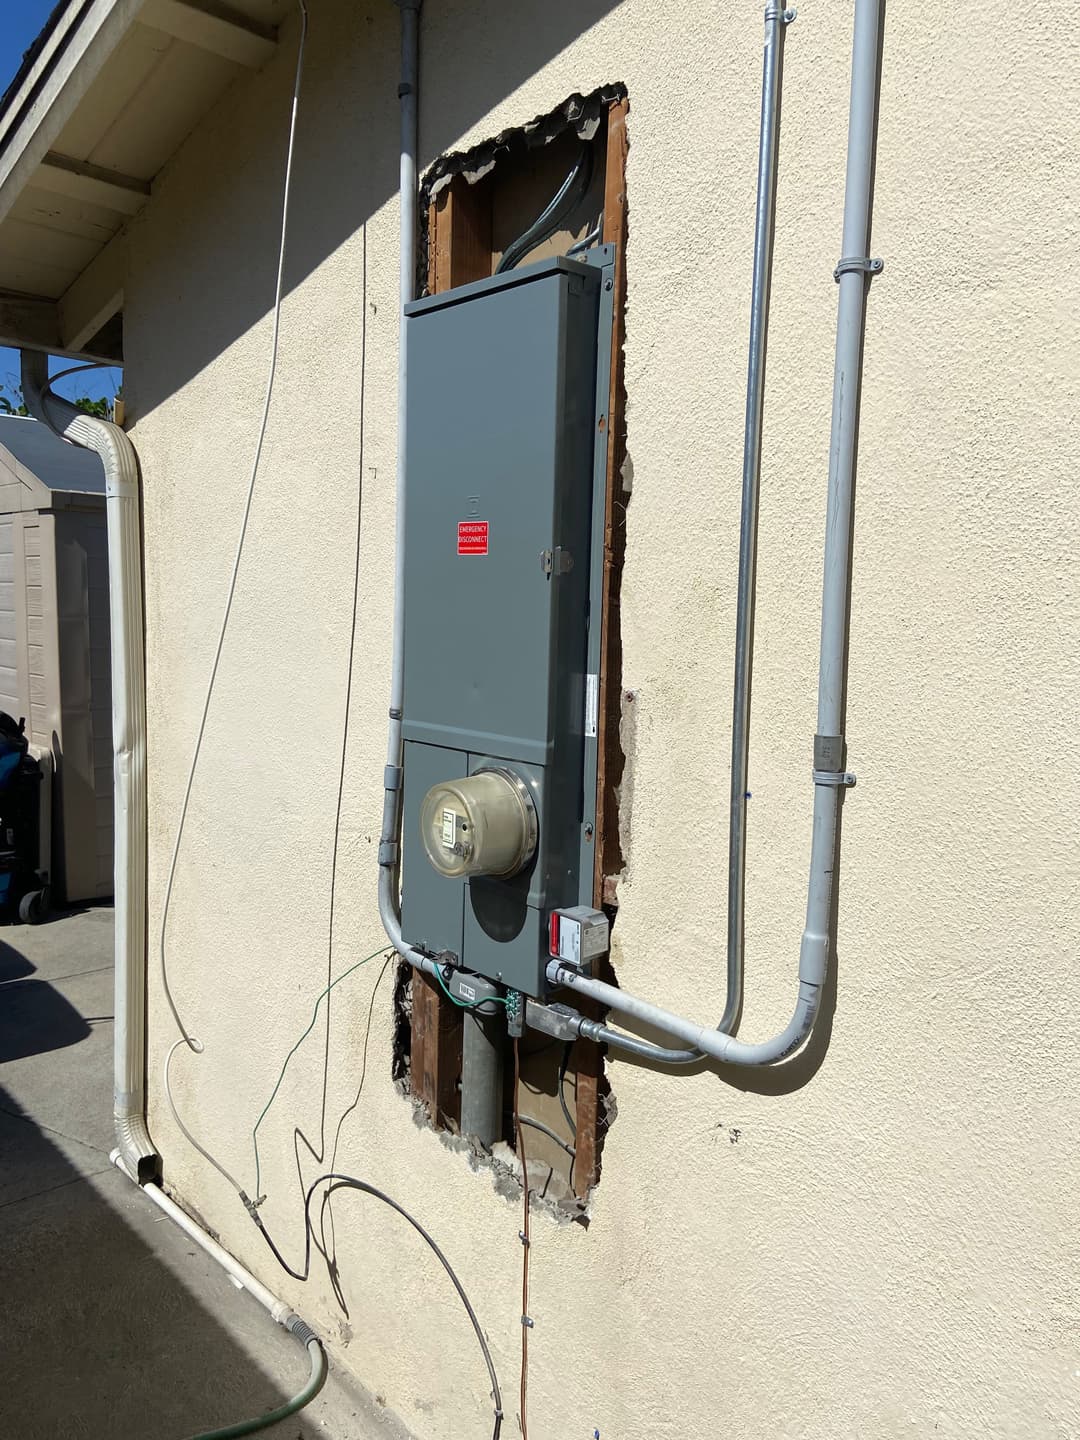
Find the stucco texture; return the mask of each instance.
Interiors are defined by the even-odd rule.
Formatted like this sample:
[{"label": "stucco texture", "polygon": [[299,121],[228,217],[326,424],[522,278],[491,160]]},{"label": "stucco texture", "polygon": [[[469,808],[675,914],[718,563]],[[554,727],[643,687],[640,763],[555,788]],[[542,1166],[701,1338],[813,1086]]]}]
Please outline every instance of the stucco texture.
[{"label": "stucco texture", "polygon": [[[1080,96],[1078,32],[1057,10],[990,1],[974,11],[914,0],[887,15],[873,245],[888,266],[870,295],[855,545],[848,738],[859,785],[846,804],[835,999],[807,1053],[776,1072],[668,1076],[616,1060],[608,1069],[618,1104],[587,1229],[536,1216],[532,1246],[531,1435],[621,1440],[725,1434],[747,1440],[981,1436],[1060,1440],[1080,1434],[1078,1011],[1080,788],[1077,742],[1080,504],[1075,476],[1080,288],[1076,265],[1080,156],[1062,126]],[[313,0],[275,403],[177,875],[167,940],[172,988],[205,1053],[176,1057],[176,1100],[199,1139],[253,1190],[252,1127],[326,980],[331,860],[349,645],[358,486],[364,492],[356,644],[338,849],[332,973],[380,947],[375,900],[391,605],[396,349],[397,12],[391,4]],[[626,83],[631,101],[626,369],[631,487],[623,600],[628,763],[615,965],[622,985],[703,1020],[722,1009],[730,679],[760,72],[761,6],[658,0],[560,0],[542,5],[427,1],[422,22],[422,161],[490,136],[609,80]],[[487,1376],[447,1278],[400,1218],[360,1195],[334,1199],[344,1316],[318,1262],[306,1287],[280,1273],[231,1189],[182,1139],[161,1094],[161,1061],[176,1036],[157,973],[164,883],[242,512],[267,363],[280,188],[296,27],[288,21],[277,59],[229,93],[175,157],[132,227],[124,377],[145,484],[150,846],[150,1121],[171,1188],[327,1336],[331,1352],[425,1440],[489,1434]],[[747,1039],[771,1035],[790,1015],[806,893],[822,546],[853,5],[806,0],[788,37],[761,513],[748,895]],[[391,1085],[391,975],[376,991],[363,1095],[342,1126],[337,1165],[383,1187],[429,1226],[459,1271],[489,1335],[515,1434],[520,1298],[519,1206],[423,1127]],[[262,1131],[264,1219],[294,1264],[304,1249],[292,1127],[320,1149],[356,1092],[377,960],[334,990],[323,1114],[324,1012],[293,1060]]]}]

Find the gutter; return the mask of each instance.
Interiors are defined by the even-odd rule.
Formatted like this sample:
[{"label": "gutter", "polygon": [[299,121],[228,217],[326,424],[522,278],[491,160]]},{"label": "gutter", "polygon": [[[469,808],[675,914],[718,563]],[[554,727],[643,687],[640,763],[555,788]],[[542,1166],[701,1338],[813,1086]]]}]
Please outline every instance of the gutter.
[{"label": "gutter", "polygon": [[37,95],[54,62],[63,51],[89,7],[91,0],[59,0],[50,13],[43,27],[24,54],[17,72],[0,98],[0,117],[7,116],[9,110],[15,112],[6,124],[0,121],[0,153],[6,147],[8,134],[21,119],[30,103]]},{"label": "gutter", "polygon": [[40,48],[31,47],[15,80],[4,96],[4,107],[0,112],[0,223],[6,218],[19,196],[104,67],[137,18],[146,0],[68,0],[67,8],[54,10],[40,39]]}]

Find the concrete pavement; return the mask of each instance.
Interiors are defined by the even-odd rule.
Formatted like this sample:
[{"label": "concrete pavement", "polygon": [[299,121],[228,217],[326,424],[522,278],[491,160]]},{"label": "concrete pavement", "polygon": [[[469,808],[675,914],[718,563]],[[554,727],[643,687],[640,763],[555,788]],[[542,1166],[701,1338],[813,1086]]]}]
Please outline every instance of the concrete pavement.
[{"label": "concrete pavement", "polygon": [[[29,1440],[174,1440],[266,1412],[301,1387],[308,1370],[301,1348],[110,1164],[112,1071],[112,910],[96,906],[37,927],[0,928],[0,1289],[5,1314],[0,1349],[0,1435]],[[292,1440],[394,1440],[403,1434],[373,1401],[332,1370],[326,1390],[304,1413],[263,1433]]]}]

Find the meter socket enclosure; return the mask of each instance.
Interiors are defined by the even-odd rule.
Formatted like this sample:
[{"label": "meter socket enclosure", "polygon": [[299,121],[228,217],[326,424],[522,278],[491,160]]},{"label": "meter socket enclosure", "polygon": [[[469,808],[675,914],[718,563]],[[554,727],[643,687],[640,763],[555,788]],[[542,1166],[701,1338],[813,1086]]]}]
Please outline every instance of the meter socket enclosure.
[{"label": "meter socket enclosure", "polygon": [[553,259],[419,301],[406,307],[407,381],[404,634],[405,656],[402,932],[409,945],[534,997],[545,994],[550,911],[592,902],[599,604],[611,315],[612,247],[598,247],[590,262]]}]

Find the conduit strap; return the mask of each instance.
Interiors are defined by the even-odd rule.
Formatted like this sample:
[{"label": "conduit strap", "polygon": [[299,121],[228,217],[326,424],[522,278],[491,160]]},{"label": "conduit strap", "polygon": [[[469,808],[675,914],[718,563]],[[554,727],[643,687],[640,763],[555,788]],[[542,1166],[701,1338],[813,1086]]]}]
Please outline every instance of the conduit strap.
[{"label": "conduit strap", "polygon": [[855,774],[850,772],[820,771],[815,769],[812,773],[814,785],[818,785],[838,787],[853,787],[857,784]]},{"label": "conduit strap", "polygon": [[885,265],[884,259],[879,257],[860,257],[849,256],[840,258],[833,272],[834,280],[838,283],[844,273],[861,272],[870,280],[883,272]]}]

